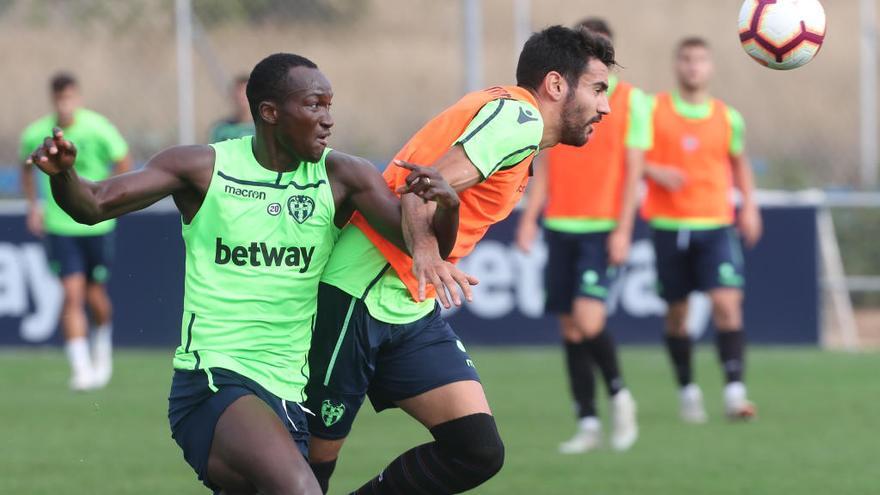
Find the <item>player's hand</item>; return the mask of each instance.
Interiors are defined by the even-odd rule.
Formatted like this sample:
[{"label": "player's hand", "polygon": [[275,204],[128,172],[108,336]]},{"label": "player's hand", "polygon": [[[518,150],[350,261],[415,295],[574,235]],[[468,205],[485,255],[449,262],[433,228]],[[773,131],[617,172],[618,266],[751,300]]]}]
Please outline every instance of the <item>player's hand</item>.
[{"label": "player's hand", "polygon": [[460,270],[454,265],[440,258],[438,254],[424,253],[417,250],[413,255],[413,266],[412,270],[418,281],[418,302],[424,301],[426,297],[426,287],[428,283],[434,286],[437,296],[444,308],[449,309],[452,305],[461,306],[462,302],[460,294],[470,303],[473,299],[471,287],[479,283],[478,279]]},{"label": "player's hand", "polygon": [[63,132],[59,127],[53,128],[53,135],[45,139],[42,145],[35,150],[25,163],[34,165],[48,175],[53,176],[58,174],[73,167],[76,157],[76,149],[73,143],[64,139]]},{"label": "player's hand", "polygon": [[539,226],[537,221],[523,215],[520,218],[515,235],[515,243],[518,249],[525,253],[529,253],[539,234]]},{"label": "player's hand", "polygon": [[763,230],[762,218],[759,210],[756,205],[750,205],[742,207],[737,220],[737,226],[747,248],[751,248],[755,246],[761,238]]},{"label": "player's hand", "polygon": [[28,209],[26,217],[26,225],[29,232],[37,237],[42,237],[44,233],[44,227],[43,212],[41,206],[34,206]]},{"label": "player's hand", "polygon": [[411,193],[416,195],[426,201],[435,201],[439,207],[447,209],[457,208],[460,202],[456,192],[436,169],[416,165],[400,160],[394,160],[394,165],[409,170],[410,174],[406,177],[406,184],[397,188],[396,192],[401,195]]},{"label": "player's hand", "polygon": [[611,266],[619,266],[624,264],[628,258],[631,245],[631,233],[619,229],[614,229],[609,235],[607,239],[608,261]]},{"label": "player's hand", "polygon": [[684,187],[687,181],[687,177],[684,172],[676,168],[664,166],[653,165],[646,168],[646,176],[655,183],[667,190],[672,191],[677,191]]}]

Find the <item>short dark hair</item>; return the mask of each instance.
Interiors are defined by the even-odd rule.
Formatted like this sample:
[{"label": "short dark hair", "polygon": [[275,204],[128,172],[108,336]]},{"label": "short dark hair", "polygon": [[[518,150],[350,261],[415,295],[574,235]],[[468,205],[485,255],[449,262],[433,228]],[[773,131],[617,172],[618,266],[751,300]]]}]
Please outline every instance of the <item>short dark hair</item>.
[{"label": "short dark hair", "polygon": [[52,93],[55,94],[59,93],[70,87],[77,87],[78,85],[77,79],[71,73],[65,72],[59,72],[52,76],[50,80],[50,88]]},{"label": "short dark hair", "polygon": [[577,86],[577,81],[586,69],[590,59],[597,59],[610,68],[617,64],[614,58],[614,48],[609,38],[584,29],[573,29],[556,25],[534,34],[527,40],[520,55],[516,71],[517,86],[537,90],[548,73],[552,71],[559,72],[571,86]]},{"label": "short dark hair", "polygon": [[317,68],[317,64],[306,58],[292,53],[277,53],[268,56],[259,62],[251,72],[247,82],[246,94],[248,99],[251,113],[255,121],[259,121],[259,103],[268,100],[278,102],[282,101],[286,95],[287,87],[286,82],[290,70],[297,67]]},{"label": "short dark hair", "polygon": [[683,49],[690,48],[699,47],[701,48],[710,49],[710,45],[708,41],[704,38],[696,36],[693,36],[684,38],[680,41],[676,49],[676,54],[680,53]]},{"label": "short dark hair", "polygon": [[598,17],[589,17],[579,22],[575,27],[585,29],[606,36],[611,39],[613,39],[613,32],[606,20]]}]

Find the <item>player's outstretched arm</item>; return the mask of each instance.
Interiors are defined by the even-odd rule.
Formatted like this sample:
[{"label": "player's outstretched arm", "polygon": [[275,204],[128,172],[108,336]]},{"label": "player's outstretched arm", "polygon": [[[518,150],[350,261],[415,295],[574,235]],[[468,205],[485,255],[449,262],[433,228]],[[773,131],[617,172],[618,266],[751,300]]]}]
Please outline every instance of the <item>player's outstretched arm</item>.
[{"label": "player's outstretched arm", "polygon": [[[206,190],[213,164],[213,149],[205,146],[190,146],[171,148],[160,153],[150,159],[143,169],[113,177],[104,181],[92,182],[79,177],[73,167],[76,157],[76,147],[73,143],[65,139],[61,130],[56,128],[40,147],[31,154],[28,163],[35,165],[50,176],[51,189],[57,203],[76,221],[86,224],[93,224],[144,208],[167,196],[183,191],[200,179]],[[185,220],[191,218],[195,211],[188,211],[190,204],[185,200],[177,202]]]}]

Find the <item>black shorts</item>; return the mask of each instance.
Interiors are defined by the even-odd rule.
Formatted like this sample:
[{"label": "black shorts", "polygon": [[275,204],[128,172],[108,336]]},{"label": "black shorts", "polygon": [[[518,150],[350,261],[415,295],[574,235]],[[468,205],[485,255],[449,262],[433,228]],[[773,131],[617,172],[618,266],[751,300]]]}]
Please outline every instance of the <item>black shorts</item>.
[{"label": "black shorts", "polygon": [[66,236],[47,234],[44,240],[44,245],[50,268],[56,275],[62,278],[75,274],[84,274],[89,282],[104,283],[109,279],[110,269],[114,252],[114,236],[112,232],[101,236]]},{"label": "black shorts", "polygon": [[184,457],[204,484],[213,491],[219,489],[208,481],[207,471],[209,455],[217,422],[227,407],[240,397],[247,395],[256,395],[271,408],[286,427],[303,456],[308,458],[308,425],[305,412],[299,404],[286,401],[273,394],[254,381],[235,372],[218,368],[210,368],[210,380],[207,370],[175,370],[170,393],[168,414],[173,438],[183,451]]},{"label": "black shorts", "polygon": [[408,324],[389,324],[374,319],[369,313],[364,302],[333,286],[322,283],[319,288],[318,311],[309,357],[310,375],[306,391],[306,406],[316,414],[308,417],[311,435],[326,439],[339,439],[347,436],[357,413],[367,394],[376,411],[395,407],[395,402],[412,397],[450,383],[468,380],[480,381],[473,362],[456,334],[440,315],[439,306],[423,318]]},{"label": "black shorts", "polygon": [[607,246],[608,232],[586,233],[582,234],[564,233],[545,229],[545,238],[548,248],[548,259],[545,269],[545,276],[544,280],[546,297],[545,310],[546,314],[571,314],[573,301],[577,297],[584,297],[604,301],[616,274],[616,268],[609,265]]},{"label": "black shorts", "polygon": [[683,301],[692,291],[707,291],[718,288],[744,288],[744,264],[741,243],[735,230],[731,226],[707,230],[674,230],[652,229],[652,239],[655,251],[658,280],[658,292],[665,301],[671,303]]}]

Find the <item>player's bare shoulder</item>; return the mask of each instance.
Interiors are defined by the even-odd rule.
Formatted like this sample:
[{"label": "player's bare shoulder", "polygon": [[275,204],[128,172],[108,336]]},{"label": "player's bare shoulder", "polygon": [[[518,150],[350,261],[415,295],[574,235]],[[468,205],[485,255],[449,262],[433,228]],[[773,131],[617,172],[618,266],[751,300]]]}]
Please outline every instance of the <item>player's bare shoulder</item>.
[{"label": "player's bare shoulder", "polygon": [[144,168],[154,170],[169,178],[176,183],[171,192],[174,201],[185,221],[189,222],[199,210],[204,199],[207,194],[213,175],[216,153],[213,147],[206,145],[183,145],[171,147],[162,151],[150,158]]}]

